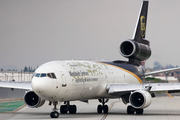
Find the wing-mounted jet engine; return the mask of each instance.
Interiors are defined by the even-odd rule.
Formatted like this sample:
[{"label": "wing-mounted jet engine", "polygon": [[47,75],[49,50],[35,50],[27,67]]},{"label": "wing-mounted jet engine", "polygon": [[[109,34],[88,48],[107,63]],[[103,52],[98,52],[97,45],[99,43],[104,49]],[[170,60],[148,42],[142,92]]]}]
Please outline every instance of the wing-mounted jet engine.
[{"label": "wing-mounted jet engine", "polygon": [[144,3],[141,10],[140,11],[140,16],[138,16],[138,20],[137,23],[133,37],[133,39],[126,40],[121,43],[119,49],[120,54],[124,57],[129,58],[129,63],[131,64],[138,65],[138,67],[141,63],[141,61],[147,60],[151,55],[151,50],[149,46],[149,41],[147,40],[145,40],[146,25],[147,21],[148,3],[148,1],[144,1]]},{"label": "wing-mounted jet engine", "polygon": [[138,91],[134,91],[133,94],[132,92],[129,98],[129,101],[134,108],[138,109],[142,109],[148,107],[151,103],[152,99],[151,95],[148,91],[140,90],[136,90]]},{"label": "wing-mounted jet engine", "polygon": [[24,96],[24,100],[27,106],[31,107],[32,108],[37,108],[42,106],[45,102],[45,100],[44,100],[37,95],[36,94],[34,91],[29,91],[27,92],[26,92]]}]

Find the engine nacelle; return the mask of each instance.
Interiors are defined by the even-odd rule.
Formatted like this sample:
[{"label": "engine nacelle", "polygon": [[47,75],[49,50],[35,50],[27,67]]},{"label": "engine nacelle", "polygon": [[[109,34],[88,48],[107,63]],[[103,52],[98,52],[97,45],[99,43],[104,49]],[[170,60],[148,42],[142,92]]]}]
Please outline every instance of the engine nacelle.
[{"label": "engine nacelle", "polygon": [[145,44],[139,43],[133,40],[127,40],[123,42],[120,44],[120,50],[119,50],[122,56],[128,58],[135,58],[141,61],[147,60],[151,55],[151,50],[149,46]]},{"label": "engine nacelle", "polygon": [[33,91],[29,91],[27,92],[26,92],[24,96],[24,100],[26,104],[27,105],[32,108],[37,108],[42,106],[45,102],[45,100],[43,100]]},{"label": "engine nacelle", "polygon": [[134,108],[140,109],[148,107],[151,103],[152,99],[151,94],[149,92],[142,90],[138,90],[140,91],[135,91],[132,93],[131,94],[129,98],[129,101]]}]

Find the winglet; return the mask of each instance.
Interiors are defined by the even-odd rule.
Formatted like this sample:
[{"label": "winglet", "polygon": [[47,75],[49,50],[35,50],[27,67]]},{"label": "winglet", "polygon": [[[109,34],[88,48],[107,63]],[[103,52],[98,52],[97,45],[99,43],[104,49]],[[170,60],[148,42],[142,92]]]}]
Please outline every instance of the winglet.
[{"label": "winglet", "polygon": [[135,30],[134,31],[133,37],[134,41],[139,42],[137,43],[142,43],[148,45],[149,45],[149,41],[145,40],[146,31],[147,17],[148,9],[148,5],[149,1],[143,1],[142,5],[138,18]]}]

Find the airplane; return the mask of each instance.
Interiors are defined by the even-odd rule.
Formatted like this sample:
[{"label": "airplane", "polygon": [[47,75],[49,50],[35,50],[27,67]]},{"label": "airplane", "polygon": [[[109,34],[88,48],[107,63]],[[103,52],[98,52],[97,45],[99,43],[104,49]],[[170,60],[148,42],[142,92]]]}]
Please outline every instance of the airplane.
[{"label": "airplane", "polygon": [[144,83],[144,79],[146,75],[150,75],[169,71],[180,70],[180,67],[176,68],[157,71],[146,73],[141,65],[141,61],[147,60],[151,55],[150,42],[145,39],[146,31],[147,18],[148,6],[149,1],[143,1],[138,18],[134,33],[132,39],[125,40],[120,44],[119,51],[122,56],[128,58],[128,61],[114,60],[116,61],[96,61],[78,60],[54,61],[48,62],[38,67],[34,73],[31,82],[16,82],[0,81],[0,87],[10,88],[23,89],[27,90],[24,96],[24,100],[26,105],[32,108],[37,108],[42,106],[46,102],[44,101],[49,101],[49,105],[53,104],[53,109],[49,116],[52,118],[59,118],[59,113],[57,108],[57,104],[61,101],[60,112],[62,114],[68,114],[66,113],[74,114],[78,111],[76,105],[71,105],[70,102],[78,100],[84,102],[88,102],[89,100],[96,99],[101,103],[97,107],[97,113],[108,113],[108,105],[106,105],[109,99],[121,98],[124,104],[131,104],[127,106],[127,114],[143,114],[144,108],[147,108],[151,103],[153,97],[155,97],[154,91],[167,91],[171,92],[180,90],[180,83]]}]

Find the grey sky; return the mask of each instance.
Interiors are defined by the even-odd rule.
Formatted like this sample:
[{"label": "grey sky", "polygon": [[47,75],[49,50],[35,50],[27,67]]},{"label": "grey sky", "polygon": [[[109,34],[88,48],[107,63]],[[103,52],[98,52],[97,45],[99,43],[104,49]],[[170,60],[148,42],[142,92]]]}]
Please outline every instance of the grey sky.
[{"label": "grey sky", "polygon": [[[49,61],[54,60],[79,59],[114,59],[127,60],[118,53],[119,44],[123,41],[132,37],[142,0],[48,0],[0,0],[0,67],[7,66],[15,66],[22,68],[26,65],[34,66],[35,67]],[[146,39],[150,40],[150,43],[152,51],[152,55],[147,62],[147,66],[152,66],[154,61],[158,61],[164,65],[167,64],[180,65],[180,29],[179,31],[180,23],[180,0],[150,0],[149,6],[147,30],[146,35]]]}]

